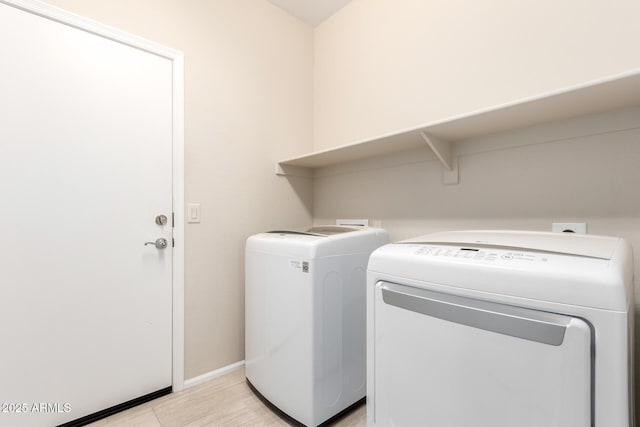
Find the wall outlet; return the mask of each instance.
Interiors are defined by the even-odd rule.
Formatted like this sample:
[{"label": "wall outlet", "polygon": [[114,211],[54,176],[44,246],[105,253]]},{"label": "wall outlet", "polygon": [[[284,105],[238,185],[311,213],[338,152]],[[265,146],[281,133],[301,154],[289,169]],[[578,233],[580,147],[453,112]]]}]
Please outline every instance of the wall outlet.
[{"label": "wall outlet", "polygon": [[570,233],[583,234],[587,234],[587,223],[552,223],[552,231],[558,233]]}]

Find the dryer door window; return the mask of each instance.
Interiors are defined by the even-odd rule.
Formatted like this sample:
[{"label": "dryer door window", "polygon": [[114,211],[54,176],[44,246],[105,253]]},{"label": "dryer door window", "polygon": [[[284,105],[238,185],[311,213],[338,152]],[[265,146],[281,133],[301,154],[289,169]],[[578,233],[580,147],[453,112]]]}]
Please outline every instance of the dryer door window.
[{"label": "dryer door window", "polygon": [[375,425],[427,425],[453,427],[537,427],[541,426],[582,427],[590,426],[592,417],[592,391],[591,327],[583,319],[451,295],[393,283],[378,282],[375,291],[375,340],[374,347]]}]

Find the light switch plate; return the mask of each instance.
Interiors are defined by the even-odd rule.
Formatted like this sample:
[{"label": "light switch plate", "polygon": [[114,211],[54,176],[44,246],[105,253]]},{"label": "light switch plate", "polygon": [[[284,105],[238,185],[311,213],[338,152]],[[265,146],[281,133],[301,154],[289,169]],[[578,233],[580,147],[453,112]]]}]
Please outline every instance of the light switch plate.
[{"label": "light switch plate", "polygon": [[201,219],[200,208],[200,203],[188,203],[187,210],[187,222],[190,223],[200,223]]}]

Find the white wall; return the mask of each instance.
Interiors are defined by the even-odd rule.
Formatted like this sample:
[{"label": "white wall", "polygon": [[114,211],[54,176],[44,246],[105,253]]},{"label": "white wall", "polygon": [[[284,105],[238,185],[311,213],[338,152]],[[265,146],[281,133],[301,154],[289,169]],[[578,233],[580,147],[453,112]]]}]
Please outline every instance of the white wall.
[{"label": "white wall", "polygon": [[640,57],[637,53],[637,41],[640,37],[640,28],[636,19],[640,14],[640,2],[633,0],[598,1],[594,0],[492,0],[484,1],[462,0],[355,0],[314,30],[315,112],[314,148],[318,150],[366,139],[535,95],[640,67]]},{"label": "white wall", "polygon": [[185,53],[186,200],[201,203],[202,223],[186,225],[186,255],[185,312],[186,332],[185,377],[190,378],[244,359],[244,241],[249,235],[266,229],[311,223],[311,182],[303,179],[283,179],[273,174],[275,160],[288,157],[301,150],[310,150],[312,137],[312,29],[264,0],[48,0],[49,3],[179,50]]}]

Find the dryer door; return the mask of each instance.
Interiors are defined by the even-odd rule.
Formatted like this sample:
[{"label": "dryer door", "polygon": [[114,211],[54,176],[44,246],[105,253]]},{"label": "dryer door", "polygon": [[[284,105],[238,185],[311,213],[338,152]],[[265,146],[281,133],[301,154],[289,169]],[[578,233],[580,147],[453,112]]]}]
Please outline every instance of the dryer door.
[{"label": "dryer door", "polygon": [[586,427],[592,424],[592,391],[591,327],[584,321],[576,318],[435,292],[424,289],[378,281],[375,288],[374,399],[374,422],[376,426],[501,427]]}]

